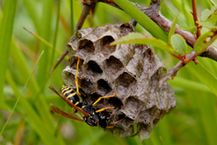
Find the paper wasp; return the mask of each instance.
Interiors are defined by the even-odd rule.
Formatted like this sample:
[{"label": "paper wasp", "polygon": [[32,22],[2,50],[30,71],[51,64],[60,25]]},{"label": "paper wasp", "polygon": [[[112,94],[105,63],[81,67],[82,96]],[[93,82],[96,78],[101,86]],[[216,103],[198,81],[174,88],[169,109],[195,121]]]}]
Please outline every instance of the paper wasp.
[{"label": "paper wasp", "polygon": [[80,112],[82,115],[82,119],[75,115],[70,114],[63,111],[57,107],[53,106],[51,107],[51,111],[60,115],[64,116],[64,117],[79,121],[83,121],[87,123],[88,125],[93,126],[99,126],[103,128],[110,128],[114,126],[111,122],[110,119],[111,115],[109,114],[108,114],[107,110],[111,110],[115,108],[112,106],[107,106],[102,108],[98,108],[96,107],[97,103],[101,101],[103,99],[107,99],[113,97],[115,97],[115,94],[110,95],[106,96],[102,96],[97,99],[94,102],[90,103],[86,101],[85,102],[85,98],[89,96],[84,93],[85,92],[81,92],[79,87],[78,80],[78,71],[80,60],[80,58],[78,58],[76,67],[75,82],[76,89],[74,89],[70,87],[64,85],[61,90],[61,93],[58,92],[55,88],[51,87],[49,88],[53,91],[63,100],[70,106],[74,108],[76,112]]},{"label": "paper wasp", "polygon": [[[103,99],[107,99],[113,97],[115,97],[115,94],[104,96],[99,97],[98,99],[91,103],[87,102],[84,98],[87,97],[91,97],[82,92],[81,92],[79,87],[78,80],[78,71],[80,60],[78,57],[77,61],[75,79],[75,83],[76,89],[72,88],[68,86],[63,86],[60,94],[55,88],[51,87],[49,88],[53,91],[63,100],[70,106],[75,109],[76,112],[80,112],[82,114],[82,118],[79,118],[78,116],[67,113],[63,111],[57,107],[53,106],[51,107],[51,111],[61,115],[67,118],[73,119],[74,120],[83,121],[87,123],[88,125],[93,126],[99,126],[103,128],[111,128],[114,124],[110,123],[111,114],[107,114],[107,110],[111,110],[115,108],[112,106],[107,106],[102,108],[98,108],[96,107],[98,103],[99,102]],[[118,6],[114,4],[112,0],[82,0],[83,7],[82,12],[75,29],[75,33],[74,37],[77,37],[77,32],[82,26],[85,20],[89,13],[93,12],[95,7],[98,2],[103,2],[117,7]],[[68,53],[68,51],[65,51],[61,57],[54,66],[52,70],[53,71],[60,63]]]}]

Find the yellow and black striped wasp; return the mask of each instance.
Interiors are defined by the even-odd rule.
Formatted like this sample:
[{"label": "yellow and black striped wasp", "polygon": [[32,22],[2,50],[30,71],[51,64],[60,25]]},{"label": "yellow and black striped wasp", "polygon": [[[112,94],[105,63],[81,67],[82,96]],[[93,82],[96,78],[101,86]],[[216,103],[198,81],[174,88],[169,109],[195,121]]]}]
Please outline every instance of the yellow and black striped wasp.
[{"label": "yellow and black striped wasp", "polygon": [[107,112],[106,114],[106,110],[111,110],[115,108],[112,106],[108,106],[101,108],[98,109],[96,106],[98,102],[99,102],[103,99],[107,99],[113,97],[115,97],[115,94],[110,95],[106,96],[102,96],[100,97],[95,101],[91,103],[85,101],[85,98],[89,96],[84,93],[85,92],[80,92],[78,81],[78,71],[80,60],[80,58],[78,58],[76,67],[75,82],[76,89],[72,88],[73,87],[66,86],[64,85],[61,90],[61,93],[58,92],[55,88],[51,87],[49,88],[53,91],[63,100],[70,106],[75,109],[76,113],[77,111],[80,112],[82,114],[82,118],[80,118],[74,114],[74,115],[67,113],[58,108],[59,107],[53,106],[51,108],[51,112],[53,112],[68,118],[79,121],[83,121],[87,123],[88,125],[93,126],[99,126],[103,128],[110,128],[114,126],[111,122],[110,120],[111,114],[110,116]]},{"label": "yellow and black striped wasp", "polygon": [[[91,103],[87,102],[83,98],[89,97],[84,93],[81,93],[79,88],[78,79],[78,71],[80,60],[78,57],[77,62],[76,68],[75,83],[76,89],[64,85],[61,90],[60,94],[55,88],[51,87],[49,88],[53,91],[63,100],[70,106],[83,115],[82,119],[75,115],[70,114],[65,112],[58,108],[59,107],[53,106],[51,107],[51,111],[61,115],[67,118],[80,121],[85,121],[88,125],[93,126],[99,126],[103,128],[109,128],[113,126],[110,122],[110,115],[106,113],[106,110],[111,110],[115,108],[113,106],[109,106],[98,109],[96,106],[98,102],[99,102],[103,99],[107,99],[113,97],[115,97],[115,94],[104,96],[99,97],[98,99],[90,104]],[[86,18],[89,13],[93,12],[95,7],[98,2],[102,2],[118,7],[112,0],[82,0],[83,7],[81,16],[80,17],[75,29],[75,35],[77,32],[82,26]],[[54,66],[52,70],[52,73],[68,53],[68,51],[65,51],[57,62]],[[75,37],[79,37],[76,34]]]}]

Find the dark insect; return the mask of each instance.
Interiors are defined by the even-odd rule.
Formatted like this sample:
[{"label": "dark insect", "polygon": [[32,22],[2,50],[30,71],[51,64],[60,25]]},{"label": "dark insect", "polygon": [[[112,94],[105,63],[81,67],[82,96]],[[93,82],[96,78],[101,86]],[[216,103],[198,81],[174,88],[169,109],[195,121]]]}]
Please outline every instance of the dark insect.
[{"label": "dark insect", "polygon": [[[113,126],[110,122],[111,115],[107,113],[106,109],[107,110],[111,110],[115,108],[112,106],[108,106],[98,109],[96,106],[99,101],[103,99],[112,98],[110,97],[115,97],[115,94],[107,96],[102,96],[98,98],[95,102],[91,103],[86,102],[81,98],[89,97],[84,93],[80,93],[79,89],[78,78],[78,69],[80,61],[80,58],[78,58],[76,69],[75,82],[76,89],[67,86],[63,86],[60,94],[55,88],[51,87],[49,88],[53,91],[72,107],[77,111],[79,111],[82,115],[83,113],[83,120],[78,117],[65,112],[58,108],[59,107],[52,106],[51,109],[52,112],[55,112],[65,117],[80,121],[85,121],[88,125],[93,126],[99,126],[103,128],[110,128]],[[82,26],[85,20],[89,13],[93,13],[97,2],[103,2],[118,7],[112,0],[82,0],[83,7],[81,16],[80,17],[75,29],[75,37],[79,37],[77,32]],[[52,73],[64,58],[69,52],[70,51],[66,50],[59,59],[52,69]]]},{"label": "dark insect", "polygon": [[85,98],[89,96],[87,95],[83,92],[80,91],[78,83],[78,69],[80,60],[78,57],[76,68],[75,83],[76,89],[74,89],[70,87],[64,85],[61,90],[61,93],[58,92],[55,88],[51,87],[49,88],[53,91],[59,96],[72,107],[74,108],[77,113],[77,111],[79,112],[83,115],[82,118],[82,119],[77,116],[67,113],[63,111],[57,107],[53,106],[51,107],[51,111],[59,114],[67,118],[74,119],[72,120],[85,121],[88,125],[93,126],[99,126],[103,128],[111,128],[115,125],[113,124],[112,124],[110,120],[111,114],[108,113],[107,110],[111,110],[115,108],[112,106],[108,106],[101,108],[98,109],[96,106],[98,102],[99,102],[103,99],[107,99],[113,97],[115,97],[115,94],[110,95],[106,96],[102,96],[100,97],[95,101],[91,103],[86,102],[85,99]]}]

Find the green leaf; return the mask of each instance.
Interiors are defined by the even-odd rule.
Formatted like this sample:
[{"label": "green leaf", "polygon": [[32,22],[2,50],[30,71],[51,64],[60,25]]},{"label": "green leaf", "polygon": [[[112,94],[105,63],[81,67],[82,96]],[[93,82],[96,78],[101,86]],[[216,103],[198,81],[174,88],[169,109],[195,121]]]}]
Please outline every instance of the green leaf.
[{"label": "green leaf", "polygon": [[173,21],[168,35],[169,41],[170,45],[171,43],[171,38],[173,34],[174,34],[176,29],[177,17],[175,17]]},{"label": "green leaf", "polygon": [[200,76],[200,80],[205,84],[206,84],[206,86],[210,89],[213,94],[215,94],[215,96],[217,96],[217,92],[216,88],[217,80],[216,74],[214,74],[209,71],[208,71],[207,67],[202,64],[200,65],[198,65],[198,68],[197,66],[199,74],[203,74],[205,76]]},{"label": "green leaf", "polygon": [[175,34],[171,36],[171,44],[175,51],[177,53],[181,55],[187,54],[189,52],[188,49],[186,42],[184,39],[184,38],[177,34]]},{"label": "green leaf", "polygon": [[122,44],[145,44],[154,46],[161,49],[165,51],[165,50],[172,54],[174,53],[173,47],[172,49],[167,43],[162,40],[156,38],[146,37],[147,36],[140,34],[142,33],[129,33],[128,35],[124,36],[117,40],[112,43],[111,45]]},{"label": "green leaf", "polygon": [[199,64],[195,66],[191,66],[194,64],[189,64],[187,67],[191,73],[195,77],[205,85],[209,88],[210,92],[211,92],[217,96],[217,91],[216,87],[217,81],[217,77],[215,73],[211,72],[207,66],[203,64],[203,60],[199,60]]},{"label": "green leaf", "polygon": [[144,41],[145,35],[141,34],[142,33],[131,32],[133,33],[129,33],[128,35],[122,37],[117,40],[115,40],[115,41],[111,43],[111,45],[122,44],[131,44],[135,43],[140,44],[144,44]]},{"label": "green leaf", "polygon": [[213,24],[214,25],[216,25],[217,23],[217,8],[212,12],[211,16],[210,14],[207,21]]},{"label": "green leaf", "polygon": [[159,38],[165,41],[167,40],[167,37],[165,32],[154,22],[145,14],[137,8],[130,2],[127,0],[114,0],[115,4],[116,4],[128,14],[133,18],[146,29],[154,36],[157,38]]},{"label": "green leaf", "polygon": [[201,16],[201,21],[207,21],[208,17],[212,14],[211,10],[207,9],[206,9],[202,11]]},{"label": "green leaf", "polygon": [[194,46],[194,50],[196,51],[198,55],[205,51],[208,47],[209,46],[217,39],[217,27],[214,27],[216,28],[212,28],[209,32],[207,32],[199,37],[196,42]]},{"label": "green leaf", "polygon": [[170,80],[170,84],[178,88],[180,88],[184,90],[196,91],[200,90],[201,92],[210,93],[210,91],[208,87],[200,82],[198,82],[191,80],[179,77],[176,77],[172,80]]},{"label": "green leaf", "polygon": [[216,26],[217,22],[217,7],[215,7],[213,8],[211,9],[213,10],[209,10],[207,9],[202,12],[202,16],[200,17],[202,17],[202,21],[203,25],[204,27],[204,25],[210,27]]}]

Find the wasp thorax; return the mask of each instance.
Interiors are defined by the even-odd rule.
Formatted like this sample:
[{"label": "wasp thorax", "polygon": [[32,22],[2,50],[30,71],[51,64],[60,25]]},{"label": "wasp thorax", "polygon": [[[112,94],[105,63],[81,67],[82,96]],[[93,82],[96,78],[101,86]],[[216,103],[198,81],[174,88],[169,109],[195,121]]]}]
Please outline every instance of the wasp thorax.
[{"label": "wasp thorax", "polygon": [[[137,134],[144,138],[148,136],[150,132],[159,120],[169,111],[174,108],[176,103],[173,94],[173,92],[166,83],[159,85],[159,80],[165,73],[165,69],[162,63],[147,45],[139,45],[125,44],[114,46],[109,45],[111,42],[133,31],[133,28],[128,24],[118,24],[114,25],[107,25],[102,27],[85,29],[80,30],[81,38],[74,38],[68,43],[70,54],[69,53],[70,60],[77,60],[73,58],[79,57],[81,61],[79,68],[79,86],[89,97],[82,99],[89,103],[93,102],[101,96],[109,95],[115,93],[116,97],[105,99],[96,105],[99,109],[106,106],[115,106],[113,110],[104,111],[97,114],[97,117],[101,117],[97,123],[102,123],[101,127],[113,124],[112,128],[108,128],[111,132],[119,134],[122,136],[129,136]],[[65,84],[69,86],[74,86],[74,77],[76,73],[75,66],[73,66],[74,62],[70,62],[70,64],[64,69],[63,74]],[[86,118],[86,122],[93,125],[97,119],[92,114],[91,118]]]},{"label": "wasp thorax", "polygon": [[90,116],[84,117],[84,120],[88,125],[93,126],[97,126],[99,122],[99,118],[98,115],[94,114],[96,115],[92,115],[92,113]]}]

